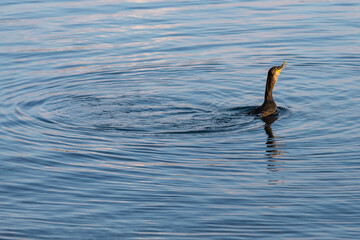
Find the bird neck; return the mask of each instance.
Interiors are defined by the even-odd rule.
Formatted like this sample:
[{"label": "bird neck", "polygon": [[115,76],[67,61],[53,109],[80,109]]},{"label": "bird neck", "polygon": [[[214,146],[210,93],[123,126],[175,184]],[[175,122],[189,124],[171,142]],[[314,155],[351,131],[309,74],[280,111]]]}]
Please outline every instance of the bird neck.
[{"label": "bird neck", "polygon": [[270,102],[274,102],[272,94],[273,90],[277,80],[277,79],[278,78],[273,75],[268,74],[268,76],[265,91],[264,101],[265,103]]}]

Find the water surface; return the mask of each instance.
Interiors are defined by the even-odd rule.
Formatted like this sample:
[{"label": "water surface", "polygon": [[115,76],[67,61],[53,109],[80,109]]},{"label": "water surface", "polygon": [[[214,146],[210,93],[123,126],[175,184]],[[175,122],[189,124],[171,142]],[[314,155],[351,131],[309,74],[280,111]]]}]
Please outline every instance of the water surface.
[{"label": "water surface", "polygon": [[[360,123],[360,77],[360,3],[356,1],[184,1],[107,1],[85,0],[73,2],[64,0],[46,1],[7,1],[0,3],[0,64],[1,68],[0,101],[0,238],[9,239],[355,239],[359,236],[360,210]],[[280,65],[285,59],[288,67],[281,74],[273,94],[280,109],[278,119],[271,124],[245,113],[262,103],[267,70],[274,65]]]}]

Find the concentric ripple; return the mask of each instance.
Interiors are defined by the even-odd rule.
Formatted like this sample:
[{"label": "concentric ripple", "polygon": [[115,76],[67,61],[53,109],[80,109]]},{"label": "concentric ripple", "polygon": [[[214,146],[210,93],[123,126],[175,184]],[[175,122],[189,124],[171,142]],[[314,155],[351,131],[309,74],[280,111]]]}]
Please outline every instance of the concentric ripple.
[{"label": "concentric ripple", "polygon": [[[16,103],[15,113],[13,121],[36,128],[40,131],[53,130],[55,129],[65,131],[77,129],[84,131],[113,131],[119,134],[134,133],[147,134],[145,133],[158,134],[165,133],[169,134],[174,133],[196,133],[234,131],[245,131],[261,125],[261,122],[255,120],[253,116],[246,115],[251,107],[242,107],[234,108],[229,110],[214,106],[198,105],[182,102],[181,99],[174,99],[170,97],[133,93],[129,93],[125,95],[117,95],[99,92],[92,94],[87,94],[79,92],[73,93],[48,93],[31,100]],[[21,122],[22,119],[26,119],[25,121]]]}]

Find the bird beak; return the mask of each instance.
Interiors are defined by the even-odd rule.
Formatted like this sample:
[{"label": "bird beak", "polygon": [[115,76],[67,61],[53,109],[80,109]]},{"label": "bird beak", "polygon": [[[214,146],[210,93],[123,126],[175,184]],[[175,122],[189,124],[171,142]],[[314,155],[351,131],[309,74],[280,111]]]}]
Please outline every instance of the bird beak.
[{"label": "bird beak", "polygon": [[282,65],[277,68],[277,72],[280,73],[282,69],[283,70],[286,66],[287,61],[284,61]]}]

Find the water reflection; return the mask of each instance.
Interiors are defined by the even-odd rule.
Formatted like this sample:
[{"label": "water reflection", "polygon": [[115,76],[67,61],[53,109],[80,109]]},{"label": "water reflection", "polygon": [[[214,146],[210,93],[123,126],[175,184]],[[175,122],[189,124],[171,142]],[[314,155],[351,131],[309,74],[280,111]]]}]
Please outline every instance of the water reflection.
[{"label": "water reflection", "polygon": [[275,179],[269,179],[268,182],[269,185],[275,185],[282,184],[284,180],[278,179],[281,177],[276,173],[280,172],[281,165],[285,164],[281,161],[276,159],[284,153],[279,149],[279,145],[280,143],[277,138],[277,137],[274,136],[271,125],[277,120],[277,116],[273,116],[271,117],[261,119],[265,122],[264,129],[267,135],[266,145],[267,149],[265,152],[265,157],[268,158],[267,167],[267,168]]}]

